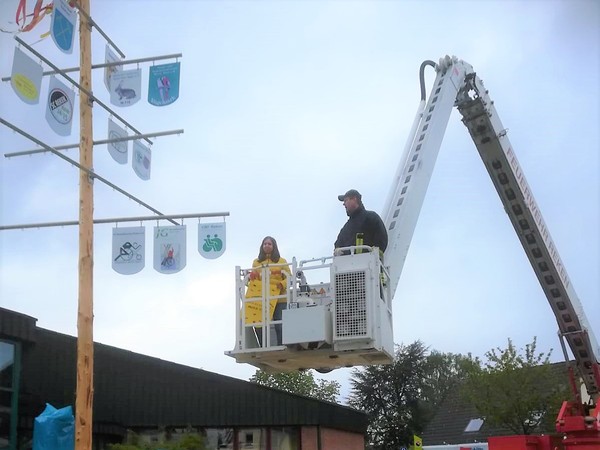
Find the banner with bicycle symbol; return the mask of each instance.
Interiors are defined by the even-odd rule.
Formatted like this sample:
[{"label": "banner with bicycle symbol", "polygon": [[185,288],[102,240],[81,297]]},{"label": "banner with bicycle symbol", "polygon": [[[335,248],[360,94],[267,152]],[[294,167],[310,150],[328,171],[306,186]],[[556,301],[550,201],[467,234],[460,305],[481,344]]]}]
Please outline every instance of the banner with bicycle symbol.
[{"label": "banner with bicycle symbol", "polygon": [[154,269],[160,273],[169,274],[176,273],[183,269],[186,265],[186,225],[179,226],[167,226],[163,227],[157,226],[154,227]]},{"label": "banner with bicycle symbol", "polygon": [[221,256],[225,252],[226,246],[226,225],[224,221],[219,223],[200,223],[198,227],[198,252],[204,257],[208,259],[215,259]]},{"label": "banner with bicycle symbol", "polygon": [[112,253],[112,268],[118,273],[126,275],[138,273],[145,267],[145,227],[124,227],[122,228],[113,228]]}]

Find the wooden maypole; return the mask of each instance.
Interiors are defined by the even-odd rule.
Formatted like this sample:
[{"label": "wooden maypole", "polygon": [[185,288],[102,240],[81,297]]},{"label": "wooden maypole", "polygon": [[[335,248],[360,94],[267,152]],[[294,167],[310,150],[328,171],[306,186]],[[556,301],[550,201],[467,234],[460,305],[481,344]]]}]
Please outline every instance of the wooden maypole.
[{"label": "wooden maypole", "polygon": [[[79,252],[78,271],[79,275],[77,333],[77,380],[75,418],[75,450],[91,450],[93,425],[92,411],[93,407],[93,371],[94,365],[93,342],[93,180],[86,171],[80,170],[79,183],[80,191],[79,214]],[[91,64],[91,24],[89,20],[90,0],[78,0],[79,9],[85,14],[79,14],[80,25],[79,29],[80,47],[80,86],[92,93]],[[84,91],[80,89],[80,165],[92,171],[93,165],[93,145],[92,100]]]}]

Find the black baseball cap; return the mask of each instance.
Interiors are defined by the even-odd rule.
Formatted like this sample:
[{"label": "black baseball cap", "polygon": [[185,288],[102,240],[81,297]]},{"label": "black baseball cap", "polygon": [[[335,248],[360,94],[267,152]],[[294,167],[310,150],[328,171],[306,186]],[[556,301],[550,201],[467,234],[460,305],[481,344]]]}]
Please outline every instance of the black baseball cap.
[{"label": "black baseball cap", "polygon": [[354,189],[350,189],[344,194],[338,195],[338,200],[340,201],[344,201],[345,198],[350,197],[355,197],[360,201],[362,198],[361,194],[358,191]]}]

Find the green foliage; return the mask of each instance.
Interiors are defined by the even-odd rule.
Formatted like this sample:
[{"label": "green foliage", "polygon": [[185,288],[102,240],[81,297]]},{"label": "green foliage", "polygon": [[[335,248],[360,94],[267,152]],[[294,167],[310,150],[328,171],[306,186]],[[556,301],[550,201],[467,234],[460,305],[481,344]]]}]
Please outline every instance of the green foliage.
[{"label": "green foliage", "polygon": [[460,355],[446,354],[435,352],[428,354],[428,350],[420,340],[406,346],[398,346],[393,363],[389,365],[371,366],[353,371],[351,381],[353,389],[349,401],[349,405],[364,411],[369,415],[369,426],[368,431],[369,443],[375,450],[396,449],[409,446],[413,439],[413,435],[420,435],[433,416],[437,407],[449,391],[466,375],[462,367],[474,361]]},{"label": "green foliage", "polygon": [[526,345],[523,352],[519,352],[510,338],[506,349],[495,348],[485,354],[487,361],[483,366],[473,365],[468,370],[468,379],[462,391],[465,399],[475,406],[479,414],[490,424],[506,428],[517,434],[528,434],[554,431],[554,421],[562,401],[569,396],[566,373],[563,382],[559,382],[549,359],[552,351],[547,354],[537,352],[535,336],[533,342]]},{"label": "green foliage", "polygon": [[476,358],[459,354],[443,353],[433,350],[426,358],[424,370],[425,375],[423,381],[424,385],[422,394],[423,400],[429,404],[434,412],[452,389],[455,389],[460,382],[465,379],[469,370],[480,365],[480,361]]},{"label": "green foliage", "polygon": [[340,385],[337,381],[315,380],[313,373],[308,370],[304,370],[282,373],[268,373],[258,369],[249,381],[265,386],[282,390],[288,392],[313,398],[324,401],[336,402],[339,395]]},{"label": "green foliage", "polygon": [[109,444],[109,449],[112,450],[139,450],[147,447],[141,447],[136,445],[128,444]]},{"label": "green foliage", "polygon": [[186,433],[177,440],[170,440],[159,442],[144,442],[140,435],[133,433],[128,433],[127,442],[123,444],[109,444],[109,450],[207,450],[205,443],[204,437],[196,433],[191,433]]}]

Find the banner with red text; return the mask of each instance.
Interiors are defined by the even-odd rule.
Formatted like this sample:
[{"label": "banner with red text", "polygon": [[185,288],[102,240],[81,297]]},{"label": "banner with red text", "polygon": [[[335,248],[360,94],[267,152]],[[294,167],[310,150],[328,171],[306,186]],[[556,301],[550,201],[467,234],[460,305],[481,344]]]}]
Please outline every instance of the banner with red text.
[{"label": "banner with red text", "polygon": [[154,227],[154,269],[160,273],[169,274],[177,273],[185,267],[186,263],[186,225],[179,226],[158,226]]}]

